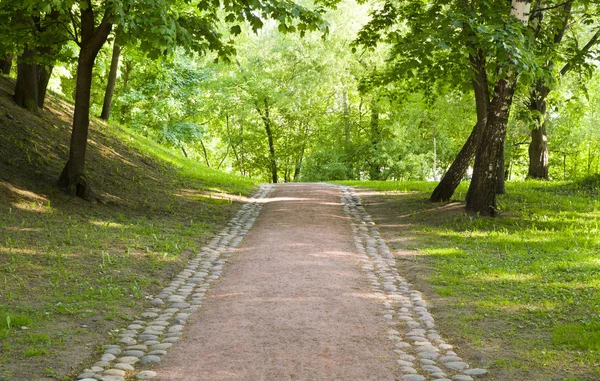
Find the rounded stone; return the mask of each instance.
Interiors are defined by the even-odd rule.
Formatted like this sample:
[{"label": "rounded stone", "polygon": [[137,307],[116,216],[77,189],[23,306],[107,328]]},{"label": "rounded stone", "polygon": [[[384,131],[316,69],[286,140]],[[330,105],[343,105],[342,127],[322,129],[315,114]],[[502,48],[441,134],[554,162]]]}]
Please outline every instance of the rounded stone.
[{"label": "rounded stone", "polygon": [[106,353],[101,357],[101,361],[106,361],[108,362],[113,360],[117,358],[116,357],[114,354],[108,353]]},{"label": "rounded stone", "polygon": [[143,351],[139,350],[128,350],[123,353],[123,356],[129,356],[140,357],[144,356],[145,353]]},{"label": "rounded stone", "polygon": [[473,378],[467,375],[456,375],[452,377],[452,380],[457,381],[473,381]]},{"label": "rounded stone", "polygon": [[113,365],[113,368],[128,371],[132,371],[135,369],[132,365],[124,363],[118,363]]},{"label": "rounded stone", "polygon": [[464,374],[471,376],[478,376],[483,375],[487,373],[487,371],[486,369],[478,368],[474,368],[472,369],[468,369],[463,371]]},{"label": "rounded stone", "polygon": [[174,343],[179,340],[179,337],[170,337],[163,339],[163,343]]},{"label": "rounded stone", "polygon": [[97,379],[91,378],[85,378],[81,379],[77,379],[80,381],[98,381]]},{"label": "rounded stone", "polygon": [[170,343],[164,343],[160,344],[154,345],[149,349],[153,351],[156,350],[165,350],[171,347],[173,345]]},{"label": "rounded stone", "polygon": [[152,363],[157,363],[161,361],[161,359],[159,356],[155,355],[146,355],[141,358],[141,364],[144,365]]},{"label": "rounded stone", "polygon": [[397,360],[397,363],[401,366],[405,366],[412,367],[413,365],[413,363],[409,361],[403,360]]},{"label": "rounded stone", "polygon": [[444,365],[446,367],[453,370],[457,370],[460,371],[470,367],[469,366],[467,363],[458,361],[454,361],[452,362],[445,362]]},{"label": "rounded stone", "polygon": [[425,377],[417,374],[407,374],[409,375],[404,375],[402,379],[404,381],[425,381],[426,379]]},{"label": "rounded stone", "polygon": [[141,360],[137,357],[133,356],[125,356],[120,358],[117,360],[121,363],[132,364],[134,364]]},{"label": "rounded stone", "polygon": [[123,381],[126,379],[122,376],[110,375],[106,375],[101,378],[101,381]]},{"label": "rounded stone", "polygon": [[148,355],[158,355],[160,356],[165,355],[168,353],[164,350],[156,350],[149,352]]},{"label": "rounded stone", "polygon": [[125,375],[125,371],[121,369],[116,369],[112,368],[114,369],[109,369],[104,371],[104,375],[115,376],[119,376],[124,377]]},{"label": "rounded stone", "polygon": [[105,354],[111,354],[116,356],[120,354],[123,351],[119,348],[108,348],[110,349],[105,349]]}]

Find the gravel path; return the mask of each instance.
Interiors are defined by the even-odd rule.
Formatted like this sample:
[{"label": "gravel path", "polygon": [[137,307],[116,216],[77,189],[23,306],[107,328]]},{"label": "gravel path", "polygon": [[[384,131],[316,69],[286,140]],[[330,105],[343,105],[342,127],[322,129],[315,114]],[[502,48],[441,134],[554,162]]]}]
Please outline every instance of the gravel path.
[{"label": "gravel path", "polygon": [[370,218],[351,188],[320,184],[264,185],[230,223],[189,265],[153,302],[154,306],[121,332],[119,345],[106,346],[101,359],[77,378],[84,380],[122,381],[129,378],[162,380],[402,380],[407,381],[444,380],[467,381],[486,373],[484,369],[471,369],[440,336],[420,294],[398,274],[393,258]]}]

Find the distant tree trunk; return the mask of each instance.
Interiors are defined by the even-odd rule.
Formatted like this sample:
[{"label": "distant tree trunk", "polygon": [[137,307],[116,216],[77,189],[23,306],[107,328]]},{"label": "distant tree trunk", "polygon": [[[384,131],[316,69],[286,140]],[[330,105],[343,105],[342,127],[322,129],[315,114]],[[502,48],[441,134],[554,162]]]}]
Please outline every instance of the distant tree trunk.
[{"label": "distant tree trunk", "polygon": [[[127,92],[131,72],[132,70],[132,65],[131,61],[125,61],[123,76],[123,92]],[[120,111],[121,113],[120,118],[120,122],[123,124],[125,121],[125,116],[127,112],[127,106],[124,102],[123,104]]]},{"label": "distant tree trunk", "polygon": [[103,103],[103,106],[100,118],[104,120],[108,120],[110,116],[112,101],[114,90],[116,83],[117,72],[118,68],[121,49],[120,45],[117,43],[116,36],[113,46],[111,63],[109,71],[108,79]]},{"label": "distant tree trunk", "polygon": [[516,73],[509,71],[505,77],[497,81],[494,90],[494,94],[488,109],[487,122],[476,155],[473,176],[466,198],[467,206],[467,211],[485,216],[494,216],[497,210],[496,197],[498,186],[498,176],[500,169],[504,170],[504,162],[503,158],[506,129],[516,85]]},{"label": "distant tree trunk", "polygon": [[550,89],[539,82],[530,94],[529,109],[534,113],[536,125],[531,132],[531,142],[528,149],[529,157],[529,164],[528,177],[535,179],[548,179],[548,152],[546,130],[546,119],[547,99]]},{"label": "distant tree trunk", "polygon": [[90,101],[93,69],[96,57],[99,51],[107,39],[112,28],[107,10],[99,26],[95,27],[95,20],[93,8],[89,7],[81,10],[81,39],[79,56],[78,60],[76,90],[73,124],[70,146],[69,158],[58,180],[58,186],[67,190],[70,194],[78,196],[89,200],[92,196],[90,184],[84,173],[85,162],[89,124]]},{"label": "distant tree trunk", "polygon": [[180,147],[185,158],[189,158],[188,154],[187,153],[183,144],[183,142],[180,146]]},{"label": "distant tree trunk", "polygon": [[204,143],[202,139],[200,139],[200,141],[203,152],[204,157],[207,167],[210,167],[210,164],[206,148]]},{"label": "distant tree trunk", "polygon": [[343,101],[344,123],[344,142],[346,146],[348,146],[350,142],[350,130],[351,128],[349,111],[348,96],[348,92],[345,88],[343,94]]},{"label": "distant tree trunk", "polygon": [[378,155],[378,151],[380,143],[381,138],[381,134],[379,122],[379,110],[375,100],[372,100],[371,105],[371,111],[370,128],[371,138],[372,156],[370,160],[369,176],[370,180],[381,180],[382,175],[380,161]]},{"label": "distant tree trunk", "polygon": [[11,54],[7,54],[4,58],[0,59],[0,72],[5,75],[9,75],[12,67],[13,55]]},{"label": "distant tree trunk", "polygon": [[430,197],[429,201],[434,202],[449,201],[460,183],[474,157],[486,124],[489,101],[488,79],[485,67],[485,56],[482,50],[478,50],[477,55],[470,55],[470,61],[472,66],[476,73],[476,76],[472,82],[475,97],[477,114],[477,121],[470,135],[457,156]]},{"label": "distant tree trunk", "polygon": [[269,105],[268,98],[264,97],[264,112],[261,111],[259,107],[257,102],[255,102],[255,106],[257,110],[261,116],[264,125],[268,140],[269,151],[270,167],[271,175],[273,184],[278,182],[277,165],[275,153],[274,140],[271,126],[271,122],[269,112]]},{"label": "distant tree trunk", "polygon": [[30,111],[34,112],[38,111],[38,73],[37,66],[35,62],[36,50],[34,47],[28,47],[18,59],[17,70],[17,79],[15,89],[14,101],[18,105]]},{"label": "distant tree trunk", "polygon": [[309,127],[308,129],[308,124],[305,124],[304,133],[303,132],[304,137],[299,156],[297,160],[296,160],[293,179],[294,182],[298,181],[302,166],[303,162],[304,155],[305,153],[308,133]]},{"label": "distant tree trunk", "polygon": [[48,85],[53,71],[53,66],[49,66],[47,67],[41,64],[37,64],[37,73],[38,77],[37,81],[38,87],[38,94],[37,101],[39,109],[43,109],[45,101],[47,90]]}]

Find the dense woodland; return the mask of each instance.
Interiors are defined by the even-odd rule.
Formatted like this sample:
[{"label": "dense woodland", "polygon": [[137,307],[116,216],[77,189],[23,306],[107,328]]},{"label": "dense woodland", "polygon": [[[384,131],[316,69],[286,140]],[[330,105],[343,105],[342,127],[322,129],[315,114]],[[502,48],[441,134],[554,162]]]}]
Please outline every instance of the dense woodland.
[{"label": "dense woodland", "polygon": [[213,168],[274,182],[369,179],[374,180],[440,180],[431,201],[449,200],[462,179],[472,179],[467,199],[467,210],[489,216],[496,213],[496,195],[504,192],[504,180],[531,178],[553,180],[574,179],[599,173],[600,133],[596,126],[600,78],[596,72],[599,34],[598,4],[588,1],[475,1],[338,1],[290,2],[286,1],[80,0],[2,0],[0,4],[0,65],[4,74],[16,76],[15,102],[33,113],[42,108],[48,89],[75,102],[69,159],[56,177],[58,186],[84,198],[94,198],[93,178],[86,177],[85,164],[89,117],[94,116],[120,123]]}]

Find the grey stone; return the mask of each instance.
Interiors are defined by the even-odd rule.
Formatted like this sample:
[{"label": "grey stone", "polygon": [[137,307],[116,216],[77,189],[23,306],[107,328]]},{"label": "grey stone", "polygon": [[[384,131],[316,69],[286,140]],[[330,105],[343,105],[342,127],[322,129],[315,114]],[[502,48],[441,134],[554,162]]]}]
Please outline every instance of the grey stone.
[{"label": "grey stone", "polygon": [[144,351],[138,350],[128,350],[123,353],[123,356],[128,356],[141,357],[145,354]]},{"label": "grey stone", "polygon": [[137,379],[149,379],[153,378],[157,376],[157,373],[153,371],[146,370],[146,371],[139,372],[136,376]]},{"label": "grey stone", "polygon": [[154,318],[158,316],[158,314],[154,312],[144,312],[146,313],[142,313],[141,316],[145,318]]},{"label": "grey stone", "polygon": [[163,339],[163,343],[174,343],[179,340],[179,337],[170,337]]},{"label": "grey stone", "polygon": [[134,369],[134,367],[132,365],[124,363],[118,363],[113,365],[113,368],[117,369],[121,369],[127,371],[133,371]]},{"label": "grey stone", "polygon": [[141,358],[141,364],[144,365],[152,363],[157,363],[161,361],[161,359],[159,356],[155,355],[146,355]]},{"label": "grey stone", "polygon": [[139,345],[135,345],[126,347],[127,350],[138,350],[145,351],[147,350],[147,346],[142,344],[137,344]]},{"label": "grey stone", "polygon": [[154,340],[158,339],[158,335],[144,334],[143,334],[139,336],[138,339],[143,341]]},{"label": "grey stone", "polygon": [[456,375],[452,377],[452,380],[459,381],[473,381],[473,378],[467,375]]},{"label": "grey stone", "polygon": [[401,367],[402,372],[408,374],[417,374],[417,371],[412,367],[406,366],[402,366],[404,367]]},{"label": "grey stone", "polygon": [[75,378],[78,380],[89,379],[93,379],[93,377],[97,374],[93,372],[85,372],[80,374]]},{"label": "grey stone", "polygon": [[101,361],[106,361],[108,362],[113,360],[117,357],[113,354],[110,353],[106,353],[101,357]]},{"label": "grey stone", "polygon": [[443,371],[438,367],[433,365],[432,365],[423,365],[422,368],[423,369],[430,373],[438,373]]},{"label": "grey stone", "polygon": [[170,343],[161,343],[163,344],[158,344],[154,345],[149,349],[153,351],[156,350],[165,350],[171,347],[173,345]]},{"label": "grey stone", "polygon": [[123,381],[126,379],[122,376],[110,375],[106,375],[101,378],[102,381]]},{"label": "grey stone", "polygon": [[133,356],[123,356],[125,357],[120,357],[117,362],[129,364],[134,364],[141,360],[137,357]]},{"label": "grey stone", "polygon": [[133,345],[137,343],[137,341],[131,337],[124,337],[119,340],[119,343],[121,343],[125,345]]},{"label": "grey stone", "polygon": [[452,362],[446,362],[445,361],[444,366],[450,369],[456,370],[460,370],[459,371],[470,367],[469,366],[467,363],[458,361],[454,361]]},{"label": "grey stone", "polygon": [[404,375],[402,379],[404,381],[425,381],[426,379],[425,377],[417,374],[407,374],[409,375]]},{"label": "grey stone", "polygon": [[397,363],[401,366],[405,366],[412,367],[413,365],[413,363],[409,361],[403,360],[397,360]]},{"label": "grey stone", "polygon": [[463,371],[464,374],[471,376],[478,376],[486,374],[488,372],[486,369],[478,368],[474,368],[472,369],[468,369]]},{"label": "grey stone", "polygon": [[148,355],[166,355],[167,352],[164,350],[154,350],[150,352],[149,351]]},{"label": "grey stone", "polygon": [[121,369],[116,369],[112,368],[114,369],[109,369],[104,371],[104,375],[117,376],[125,377],[125,371]]},{"label": "grey stone", "polygon": [[105,349],[105,354],[111,354],[116,356],[120,354],[123,351],[119,348],[108,348],[110,349]]}]

